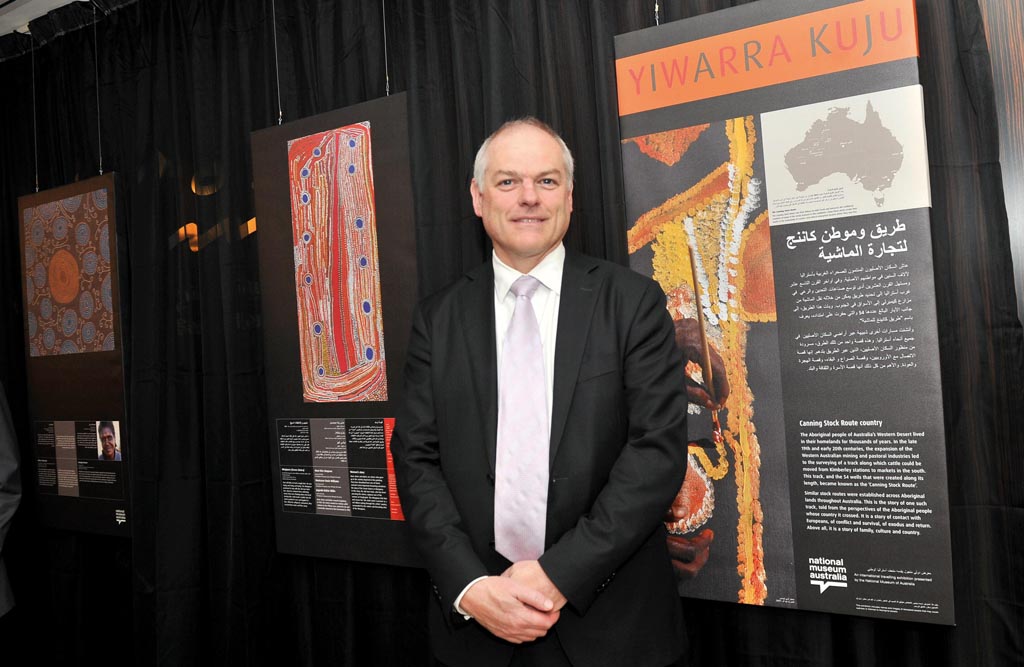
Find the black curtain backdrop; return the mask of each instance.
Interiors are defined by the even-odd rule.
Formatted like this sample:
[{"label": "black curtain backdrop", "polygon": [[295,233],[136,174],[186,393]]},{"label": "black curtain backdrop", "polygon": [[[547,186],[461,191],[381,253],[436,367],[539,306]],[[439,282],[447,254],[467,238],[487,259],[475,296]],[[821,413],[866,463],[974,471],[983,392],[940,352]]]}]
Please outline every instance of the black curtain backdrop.
[{"label": "black curtain backdrop", "polygon": [[[275,21],[283,114],[287,121],[385,95],[384,26],[381,1],[366,0],[217,0],[143,0],[103,16],[97,23],[102,140],[98,145],[93,27],[55,37],[33,53],[0,61],[0,368],[29,465],[16,197],[34,191],[32,69],[34,60],[39,183],[42,190],[95,175],[102,146],[103,169],[119,173],[118,209],[132,476],[131,541],[43,529],[33,518],[32,480],[4,553],[20,605],[0,626],[5,654],[14,642],[38,654],[37,664],[103,660],[112,665],[430,665],[426,576],[417,570],[275,554],[256,243],[260,235],[241,236],[238,227],[254,216],[249,132],[276,124]],[[1016,315],[988,53],[977,0],[917,0],[934,207],[932,220],[946,416],[958,628],[686,600],[693,665],[1024,665],[1024,443],[1022,439],[1024,344]],[[501,120],[528,113],[545,118],[564,135],[578,159],[575,215],[566,244],[590,254],[625,261],[625,226],[614,98],[613,35],[654,25],[654,1],[384,0],[391,91],[408,91],[421,294],[430,292],[484,259],[489,248],[467,193],[474,148]],[[661,1],[663,22],[743,3],[723,0]],[[193,221],[199,229],[199,251],[178,240],[178,229]]]}]

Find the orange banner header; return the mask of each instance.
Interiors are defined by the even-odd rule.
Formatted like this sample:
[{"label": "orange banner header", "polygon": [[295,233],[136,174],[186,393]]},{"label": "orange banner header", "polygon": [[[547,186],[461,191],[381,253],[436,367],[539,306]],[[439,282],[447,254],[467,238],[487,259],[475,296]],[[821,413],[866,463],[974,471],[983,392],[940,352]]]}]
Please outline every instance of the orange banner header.
[{"label": "orange banner header", "polygon": [[619,110],[620,116],[853,69],[918,56],[914,0],[863,0],[857,2],[626,57],[616,60]]}]

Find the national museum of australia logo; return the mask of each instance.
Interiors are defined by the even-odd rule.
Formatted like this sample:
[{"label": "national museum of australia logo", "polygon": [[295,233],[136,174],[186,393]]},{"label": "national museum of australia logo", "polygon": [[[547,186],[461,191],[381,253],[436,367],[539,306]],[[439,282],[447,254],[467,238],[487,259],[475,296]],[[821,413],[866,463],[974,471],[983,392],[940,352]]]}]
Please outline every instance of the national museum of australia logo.
[{"label": "national museum of australia logo", "polygon": [[820,557],[812,557],[808,559],[809,565],[809,580],[812,585],[818,586],[820,594],[830,587],[847,588],[847,569],[842,558],[837,559]]}]

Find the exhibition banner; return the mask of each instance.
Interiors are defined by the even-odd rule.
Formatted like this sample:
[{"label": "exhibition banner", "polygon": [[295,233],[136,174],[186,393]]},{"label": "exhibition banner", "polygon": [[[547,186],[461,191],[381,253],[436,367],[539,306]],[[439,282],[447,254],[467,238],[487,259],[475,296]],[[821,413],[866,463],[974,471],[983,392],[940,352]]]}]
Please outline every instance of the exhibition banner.
[{"label": "exhibition banner", "polygon": [[59,528],[113,535],[128,536],[128,448],[116,240],[115,177],[113,173],[18,198],[29,411],[33,422],[33,458],[25,461],[25,468],[35,480],[40,518],[44,523]]},{"label": "exhibition banner", "polygon": [[267,395],[274,482],[275,518],[278,549],[286,553],[413,566],[419,564],[406,531],[389,446],[401,393],[401,375],[416,293],[416,263],[405,94],[399,94],[254,132],[252,139],[264,322]]},{"label": "exhibition banner", "polygon": [[687,380],[708,386],[717,410],[691,404],[689,469],[668,526],[682,596],[944,624],[954,623],[947,478],[929,215],[930,193],[922,92],[918,76],[914,0],[780,0],[754,3],[616,37],[617,89],[631,267],[657,280],[666,292],[680,347],[691,350]]}]

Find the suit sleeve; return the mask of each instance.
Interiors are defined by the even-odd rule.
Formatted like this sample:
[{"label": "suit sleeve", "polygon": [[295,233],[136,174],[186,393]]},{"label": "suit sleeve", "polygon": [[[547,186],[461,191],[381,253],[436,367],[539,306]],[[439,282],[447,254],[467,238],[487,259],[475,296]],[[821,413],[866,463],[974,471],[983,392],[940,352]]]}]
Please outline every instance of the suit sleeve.
[{"label": "suit sleeve", "polygon": [[6,536],[13,516],[18,506],[21,495],[21,487],[18,469],[18,449],[6,398],[2,385],[0,385],[0,554],[2,554]]},{"label": "suit sleeve", "polygon": [[432,352],[430,328],[421,304],[414,316],[405,369],[404,402],[399,412],[391,445],[402,508],[419,553],[423,557],[445,611],[454,610],[454,601],[468,583],[477,578],[488,575],[488,571],[474,549],[442,470],[436,410],[433,388]]},{"label": "suit sleeve", "polygon": [[629,557],[657,530],[685,476],[687,451],[686,428],[687,406],[682,371],[682,357],[675,345],[672,324],[665,307],[665,296],[652,280],[642,295],[629,323],[622,355],[623,396],[628,423],[628,436],[602,490],[587,513],[540,557],[540,563],[551,580],[580,613],[585,613],[600,588]]}]

